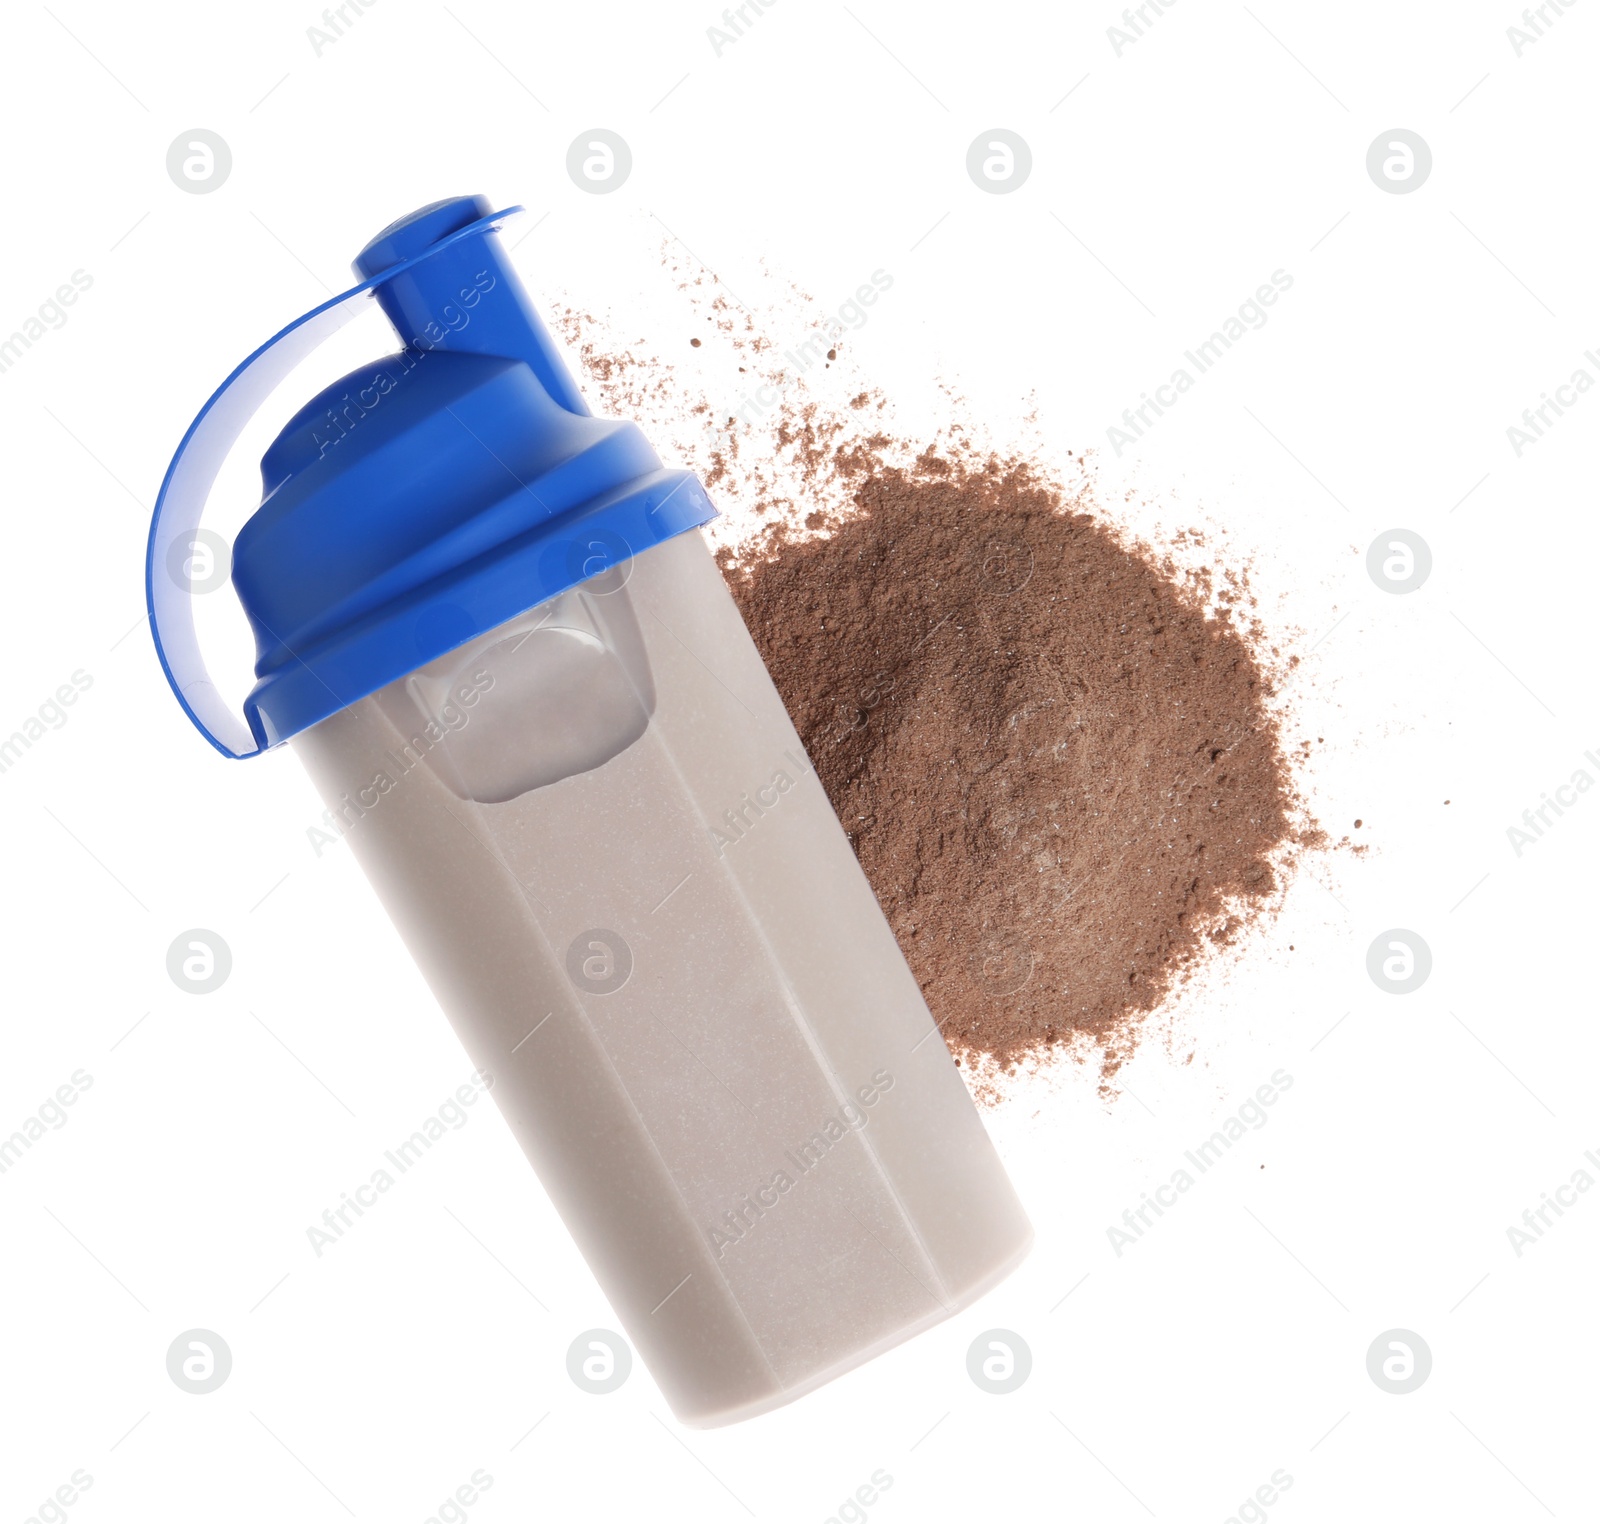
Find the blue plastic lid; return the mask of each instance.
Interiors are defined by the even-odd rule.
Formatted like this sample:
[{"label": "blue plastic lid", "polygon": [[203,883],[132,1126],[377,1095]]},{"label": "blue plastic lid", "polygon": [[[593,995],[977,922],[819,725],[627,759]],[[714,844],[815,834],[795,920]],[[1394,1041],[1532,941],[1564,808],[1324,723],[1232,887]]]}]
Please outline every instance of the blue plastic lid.
[{"label": "blue plastic lid", "polygon": [[[202,410],[173,459],[155,509],[145,572],[157,652],[180,703],[203,734],[227,756],[255,755],[633,554],[710,520],[716,513],[692,472],[665,470],[635,424],[593,418],[503,251],[496,230],[513,212],[494,213],[481,196],[432,203],[383,229],[354,261],[362,284],[296,321],[241,365]],[[195,636],[187,567],[205,500],[230,446],[279,379],[375,296],[405,347],[327,387],[294,415],[262,458],[263,500],[233,545],[233,583],[256,636],[258,680],[239,719],[210,684]]]}]

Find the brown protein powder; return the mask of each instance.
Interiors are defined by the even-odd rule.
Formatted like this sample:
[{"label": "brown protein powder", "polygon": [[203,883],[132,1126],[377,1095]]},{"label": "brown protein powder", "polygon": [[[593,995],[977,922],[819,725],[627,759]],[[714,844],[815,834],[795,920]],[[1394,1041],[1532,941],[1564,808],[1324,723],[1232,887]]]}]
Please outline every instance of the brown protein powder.
[{"label": "brown protein powder", "polygon": [[1127,1055],[1130,1019],[1153,1009],[1191,959],[1236,932],[1240,911],[1275,891],[1274,855],[1293,832],[1290,781],[1255,654],[1224,608],[1209,617],[1198,594],[1062,496],[1023,463],[957,461],[925,453],[912,468],[878,467],[869,451],[854,458],[855,505],[822,535],[770,532],[761,553],[728,570],[735,597],[945,1037],[956,1055],[991,1056],[1002,1070],[1084,1033],[1105,1050],[1108,1073]]},{"label": "brown protein powder", "polygon": [[[662,262],[693,312],[704,319],[715,383],[574,309],[556,315],[612,413],[638,419],[698,471],[728,516],[710,527],[724,574],[934,1015],[979,1099],[1001,1100],[1003,1073],[1069,1053],[1100,1062],[1103,1083],[1132,1055],[1147,1015],[1218,950],[1270,913],[1304,850],[1327,845],[1294,787],[1309,742],[1287,751],[1273,682],[1293,667],[1266,640],[1240,568],[1221,568],[1200,536],[1183,531],[1170,541],[1185,563],[1121,534],[1081,455],[1082,483],[1069,493],[1045,464],[985,452],[960,416],[926,448],[899,437],[887,399],[853,375],[831,330],[827,350],[772,341],[801,322],[793,301],[759,317],[733,304],[713,275],[683,266],[669,249]],[[739,399],[737,413],[706,400],[714,387]]]}]

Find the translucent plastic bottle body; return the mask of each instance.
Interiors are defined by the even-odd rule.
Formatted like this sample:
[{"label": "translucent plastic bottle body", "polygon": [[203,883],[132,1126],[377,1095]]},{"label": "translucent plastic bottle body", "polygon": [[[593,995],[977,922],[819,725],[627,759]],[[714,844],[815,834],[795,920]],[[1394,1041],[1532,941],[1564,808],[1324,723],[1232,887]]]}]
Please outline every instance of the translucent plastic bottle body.
[{"label": "translucent plastic bottle body", "polygon": [[790,1400],[957,1310],[1006,1274],[1025,1255],[1032,1231],[772,683],[699,534],[671,539],[322,722],[293,740],[329,806],[355,822],[347,838],[535,1168],[676,1414],[691,1425],[727,1424]]}]

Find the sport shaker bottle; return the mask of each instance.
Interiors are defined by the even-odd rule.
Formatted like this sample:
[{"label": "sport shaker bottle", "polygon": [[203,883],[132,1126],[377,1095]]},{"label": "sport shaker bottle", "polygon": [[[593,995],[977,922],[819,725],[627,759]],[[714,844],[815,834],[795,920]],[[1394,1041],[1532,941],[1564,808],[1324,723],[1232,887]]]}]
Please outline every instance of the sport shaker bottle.
[{"label": "sport shaker bottle", "polygon": [[[146,584],[156,647],[180,705],[223,755],[244,758],[291,740],[613,1306],[681,1421],[726,1424],[783,1404],[962,1308],[1008,1273],[1027,1251],[1032,1230],[698,528],[715,512],[693,474],[664,468],[635,425],[592,417],[502,249],[489,201],[459,197],[422,208],[379,233],[354,262],[361,284],[293,323],[241,365],[201,411],[170,465],[151,525]],[[371,297],[394,324],[404,348],[335,382],[296,413],[262,458],[263,499],[234,542],[232,581],[257,639],[257,680],[239,719],[206,678],[185,570],[211,483],[241,429],[280,378]]]}]

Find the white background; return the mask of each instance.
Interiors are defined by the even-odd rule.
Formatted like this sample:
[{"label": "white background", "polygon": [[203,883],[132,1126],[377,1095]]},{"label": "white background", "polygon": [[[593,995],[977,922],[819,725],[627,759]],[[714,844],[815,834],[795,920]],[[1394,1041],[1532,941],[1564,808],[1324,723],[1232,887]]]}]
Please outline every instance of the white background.
[{"label": "white background", "polygon": [[[1594,88],[1600,9],[1578,3],[1517,56],[1511,3],[1310,6],[1179,1],[1118,56],[1112,3],[970,7],[781,0],[718,56],[709,2],[548,7],[379,0],[318,56],[312,5],[59,4],[9,12],[0,332],[19,327],[80,268],[93,286],[0,380],[5,486],[0,733],[10,734],[79,668],[94,686],[0,781],[6,943],[0,1134],[20,1126],[78,1068],[94,1083],[0,1183],[0,1521],[25,1519],[80,1467],[94,1482],[64,1513],[73,1520],[425,1519],[480,1467],[494,1479],[465,1516],[826,1520],[878,1469],[894,1481],[863,1514],[876,1524],[981,1517],[1226,1520],[1279,1469],[1293,1486],[1248,1517],[1506,1519],[1593,1516],[1596,1193],[1517,1257],[1505,1230],[1600,1150],[1592,980],[1594,793],[1518,857],[1506,829],[1600,750],[1593,675],[1595,394],[1518,458],[1505,431],[1600,345],[1594,285]],[[1032,1259],[975,1309],[778,1414],[710,1434],[679,1429],[642,1368],[612,1397],[578,1392],[563,1363],[574,1335],[615,1321],[496,1114],[484,1108],[319,1260],[304,1231],[466,1077],[467,1061],[344,849],[313,856],[304,833],[321,808],[292,754],[227,765],[182,720],[140,625],[147,514],[171,451],[212,387],[264,337],[348,282],[347,261],[378,226],[429,199],[477,190],[543,218],[514,256],[539,300],[565,300],[685,363],[691,319],[661,256],[703,261],[752,306],[796,283],[831,310],[878,267],[895,281],[846,354],[915,432],[964,416],[1057,459],[1094,446],[1102,499],[1132,528],[1208,523],[1252,567],[1264,618],[1304,658],[1289,737],[1323,737],[1306,783],[1318,818],[1370,846],[1313,862],[1272,924],[1173,1011],[1108,1102],[1078,1070],[1032,1087],[987,1119],[1039,1231]],[[1133,449],[1114,456],[1105,429],[1278,268],[1295,282],[1270,316]],[[1294,1077],[1268,1121],[1120,1258],[1105,1231],[1277,1068]],[[568,143],[598,125],[628,139],[635,168],[615,194],[584,195],[565,173]],[[215,995],[185,995],[166,975],[167,946],[191,926],[222,934],[235,970]],[[1393,597],[1367,577],[1366,547],[1394,526],[1427,540],[1434,570],[1420,592]],[[1394,926],[1427,939],[1434,971],[1416,994],[1385,994],[1366,974],[1368,944]],[[964,170],[968,144],[998,126],[1030,143],[1033,173],[1013,194],[984,195]],[[168,144],[195,126],[222,134],[234,168],[213,194],[183,194],[165,173]],[[193,1327],[226,1339],[234,1371],[211,1396],[181,1392],[165,1373],[167,1345]],[[992,1327],[1026,1340],[1034,1370],[1014,1395],[989,1396],[966,1376],[967,1346]],[[1387,195],[1366,174],[1368,145],[1395,126],[1423,135],[1435,164],[1415,193]],[[1432,1376],[1403,1397],[1368,1378],[1368,1345],[1398,1327],[1427,1342]],[[237,690],[249,676],[221,594],[205,612]],[[216,506],[225,531],[249,512],[248,461]],[[327,375],[384,343],[369,327]],[[736,400],[707,368],[714,412]]]}]

